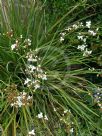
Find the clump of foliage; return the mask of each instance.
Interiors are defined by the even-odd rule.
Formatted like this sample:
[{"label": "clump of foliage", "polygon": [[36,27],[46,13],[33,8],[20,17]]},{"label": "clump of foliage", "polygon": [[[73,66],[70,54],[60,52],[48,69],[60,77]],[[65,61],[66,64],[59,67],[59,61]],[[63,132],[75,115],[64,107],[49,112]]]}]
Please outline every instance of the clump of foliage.
[{"label": "clump of foliage", "polygon": [[[10,3],[1,3],[0,14],[1,17],[0,22],[0,125],[0,131],[2,136],[31,136],[35,135],[42,136],[66,136],[64,135],[78,136],[82,135],[83,136],[97,135],[101,136],[102,130],[101,120],[102,104],[101,84],[94,84],[85,76],[93,74],[100,77],[102,72],[100,67],[92,68],[91,63],[97,63],[97,57],[99,66],[101,62],[100,57],[101,49],[99,53],[98,49],[101,48],[100,42],[101,40],[101,29],[100,29],[89,21],[83,20],[82,22],[78,20],[78,21],[72,23],[72,18],[67,26],[65,22],[64,24],[64,19],[74,13],[80,7],[80,3],[70,8],[68,12],[54,24],[51,23],[50,25],[46,23],[46,18],[44,6],[40,1],[33,1],[27,2],[19,1],[16,3],[11,0]],[[97,44],[97,49],[96,50],[94,44]]]}]

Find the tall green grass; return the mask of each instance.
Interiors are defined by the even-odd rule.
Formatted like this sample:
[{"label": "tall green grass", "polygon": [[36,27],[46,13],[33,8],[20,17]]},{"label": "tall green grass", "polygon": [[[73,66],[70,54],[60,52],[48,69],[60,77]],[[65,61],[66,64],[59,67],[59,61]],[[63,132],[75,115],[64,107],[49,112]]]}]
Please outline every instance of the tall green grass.
[{"label": "tall green grass", "polygon": [[[95,90],[97,90],[97,85],[92,83],[91,81],[86,78],[86,75],[95,74],[95,75],[100,74],[100,69],[94,71],[88,69],[92,67],[89,64],[96,61],[97,53],[90,56],[84,57],[81,51],[77,50],[78,42],[77,37],[78,33],[84,31],[84,28],[76,30],[73,29],[72,31],[66,34],[64,41],[60,42],[60,33],[64,32],[67,25],[64,21],[68,18],[68,27],[82,20],[85,20],[89,17],[84,17],[74,22],[73,21],[75,17],[81,6],[80,2],[70,7],[67,13],[61,18],[55,21],[57,23],[51,24],[46,22],[46,13],[44,8],[44,4],[39,1],[17,1],[16,3],[12,0],[8,2],[0,4],[0,71],[0,130],[2,136],[31,136],[29,132],[34,129],[37,136],[65,136],[69,135],[74,136],[90,136],[94,135],[101,136],[102,130],[101,121],[101,112],[99,107],[95,101],[93,95]],[[23,91],[26,93],[24,100],[21,105],[14,104]],[[37,70],[31,72],[29,68],[30,65],[35,66]],[[31,59],[35,59],[38,61],[28,61],[29,57]],[[27,78],[32,80],[25,84]],[[30,96],[30,100],[27,100],[28,96]],[[37,84],[33,82],[37,80]],[[94,38],[90,40],[96,40]],[[43,77],[37,77],[43,75]],[[96,28],[98,26],[93,26]],[[37,85],[37,90],[35,85]],[[41,72],[39,75],[39,71]]]}]

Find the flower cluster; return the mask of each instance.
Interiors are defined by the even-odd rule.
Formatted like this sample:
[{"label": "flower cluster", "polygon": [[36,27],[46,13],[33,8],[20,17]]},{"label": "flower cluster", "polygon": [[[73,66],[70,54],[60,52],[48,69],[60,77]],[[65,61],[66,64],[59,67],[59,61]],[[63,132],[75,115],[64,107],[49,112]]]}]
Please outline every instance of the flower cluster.
[{"label": "flower cluster", "polygon": [[[31,105],[32,101],[32,96],[29,95],[25,92],[20,92],[19,94],[15,93],[8,96],[10,97],[8,97],[11,107],[16,107],[16,108],[28,105]],[[12,95],[13,95],[13,96],[12,97]]]},{"label": "flower cluster", "polygon": [[[65,116],[68,112],[68,114],[71,113],[70,109],[68,110],[69,109],[65,109],[63,112],[62,116]],[[60,120],[61,120],[61,119],[60,118]]]},{"label": "flower cluster", "polygon": [[[64,109],[62,116],[60,119],[60,121],[64,122],[68,127],[69,133],[73,135],[74,131],[74,127],[75,125],[72,119],[74,118],[72,118],[73,116],[70,110],[71,109]],[[69,120],[70,120],[70,121],[69,122]]]},{"label": "flower cluster", "polygon": [[65,30],[69,32],[73,30],[76,30],[83,27],[83,23],[82,22],[78,22],[78,23],[72,25],[72,26],[65,28]]},{"label": "flower cluster", "polygon": [[17,39],[15,43],[11,45],[11,50],[18,50],[19,44],[17,43],[19,43]]},{"label": "flower cluster", "polygon": [[83,27],[83,23],[82,22],[78,22],[78,23],[71,25],[73,26],[67,27],[65,28],[64,32],[60,33],[60,42],[63,42],[65,37],[68,31],[69,32],[75,30],[79,29],[77,28],[82,28]]},{"label": "flower cluster", "polygon": [[[20,35],[20,38],[17,39],[14,44],[11,45],[11,50],[18,50],[18,49],[20,46],[21,40],[23,37],[24,36]],[[31,41],[28,37],[28,39],[25,39],[24,42],[24,46],[22,47],[27,48],[29,46],[31,46]]]},{"label": "flower cluster", "polygon": [[68,110],[69,109],[65,109],[64,112],[64,114],[69,113],[71,113],[70,109]]},{"label": "flower cluster", "polygon": [[59,34],[61,35],[60,38],[60,42],[64,41],[64,37],[66,33],[64,32]]},{"label": "flower cluster", "polygon": [[30,46],[31,46],[31,40],[29,38],[24,40],[25,46],[25,47]]},{"label": "flower cluster", "polygon": [[2,34],[8,36],[10,38],[14,37],[13,36],[13,30],[12,29],[5,34]]},{"label": "flower cluster", "polygon": [[47,115],[43,115],[43,113],[41,111],[37,116],[37,118],[41,119],[48,120],[48,119]]},{"label": "flower cluster", "polygon": [[46,72],[42,71],[44,70],[42,69],[39,61],[40,61],[40,58],[32,52],[30,52],[32,51],[28,52],[26,57],[27,59],[27,63],[25,71],[28,76],[24,82],[24,85],[27,85],[27,87],[31,87],[35,89],[35,90],[39,88],[40,88],[41,80],[47,80]]},{"label": "flower cluster", "polygon": [[78,37],[77,35],[78,40],[79,40],[83,43],[80,45],[78,45],[77,49],[83,52],[83,56],[89,56],[92,52],[92,50],[88,50],[87,46],[88,46],[86,42],[87,40],[87,36],[82,35],[79,33]]},{"label": "flower cluster", "polygon": [[[92,50],[90,50],[87,48],[88,46],[86,42],[87,42],[87,38],[89,37],[84,34],[79,33],[78,37],[77,35],[78,40],[83,44],[79,45],[78,45],[77,49],[83,52],[83,56],[87,57],[88,56],[92,53]],[[92,36],[96,36],[98,29],[97,27],[96,31],[92,30],[90,30],[91,26],[91,21],[86,21],[86,26],[84,26],[88,28],[88,30],[87,34]]]},{"label": "flower cluster", "polygon": [[78,45],[77,49],[81,51],[82,52],[84,57],[86,57],[92,54],[92,50],[88,49],[89,44],[88,42],[89,40],[88,39],[91,35],[93,37],[97,35],[98,29],[98,28],[95,30],[92,29],[92,25],[91,21],[86,21],[85,23],[79,22],[76,24],[74,24],[69,27],[65,28],[65,30],[64,31],[60,33],[60,42],[62,42],[66,39],[65,38],[69,32],[71,32],[81,29],[82,30],[77,36],[77,38],[81,44],[79,45]]},{"label": "flower cluster", "polygon": [[95,94],[94,93],[94,98],[100,108],[102,109],[102,88],[100,88],[98,87]]}]

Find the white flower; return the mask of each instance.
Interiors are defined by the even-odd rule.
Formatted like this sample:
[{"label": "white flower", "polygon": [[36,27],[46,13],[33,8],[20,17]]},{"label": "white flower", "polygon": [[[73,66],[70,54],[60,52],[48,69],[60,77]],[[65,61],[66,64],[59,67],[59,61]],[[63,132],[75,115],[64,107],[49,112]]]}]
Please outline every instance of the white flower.
[{"label": "white flower", "polygon": [[16,101],[19,108],[20,107],[23,105],[22,101]]},{"label": "white flower", "polygon": [[38,78],[42,78],[42,74],[38,74]]},{"label": "white flower", "polygon": [[25,41],[24,42],[28,44],[30,47],[31,43],[31,40],[29,39],[25,39]]},{"label": "white flower", "polygon": [[65,111],[64,109],[64,113],[67,113],[68,112],[67,108]]},{"label": "white flower", "polygon": [[55,113],[56,112],[56,108],[54,108]]},{"label": "white flower", "polygon": [[31,44],[31,42],[28,42],[29,47]]},{"label": "white flower", "polygon": [[21,101],[22,97],[21,96],[17,96],[18,101]]},{"label": "white flower", "polygon": [[32,98],[32,96],[28,96],[27,99],[27,100],[31,100]]},{"label": "white flower", "polygon": [[94,71],[96,69],[93,67],[88,69],[91,71]]},{"label": "white flower", "polygon": [[83,23],[81,21],[79,24],[80,27],[83,27]]},{"label": "white flower", "polygon": [[92,30],[88,30],[89,33],[93,36],[94,36],[98,33],[96,33]]},{"label": "white flower", "polygon": [[78,28],[78,25],[74,24],[73,23],[73,28],[76,29]]},{"label": "white flower", "polygon": [[90,28],[91,26],[91,21],[86,21],[86,27]]},{"label": "white flower", "polygon": [[14,105],[14,103],[11,103],[11,107],[15,106]]},{"label": "white flower", "polygon": [[31,65],[29,65],[29,68],[33,70],[37,69],[36,68],[35,66]]},{"label": "white flower", "polygon": [[83,37],[83,35],[79,35],[78,37],[77,35],[77,38],[85,43],[86,41],[86,37]]},{"label": "white flower", "polygon": [[70,132],[73,133],[74,131],[73,127],[72,129],[71,127]]},{"label": "white flower", "polygon": [[83,42],[85,43],[86,42],[86,38],[83,38]]},{"label": "white flower", "polygon": [[81,35],[79,36],[77,36],[79,40],[83,40],[83,36]]},{"label": "white flower", "polygon": [[31,42],[31,40],[29,39],[26,40],[29,42]]},{"label": "white flower", "polygon": [[11,50],[14,50],[17,46],[17,44],[12,44],[11,46]]},{"label": "white flower", "polygon": [[32,65],[28,65],[28,67],[30,71],[29,70],[30,73],[35,72],[33,71],[37,68],[36,67]]},{"label": "white flower", "polygon": [[24,85],[28,84],[30,81],[31,83],[31,79],[27,78],[24,83]]},{"label": "white flower", "polygon": [[40,72],[38,74],[38,78],[42,79],[43,80],[47,80],[46,71],[44,75],[42,70],[43,69],[41,69],[37,67],[37,71]]},{"label": "white flower", "polygon": [[43,80],[47,80],[46,74],[43,74],[42,78]]},{"label": "white flower", "polygon": [[60,37],[60,42],[64,41],[64,38],[62,37]]},{"label": "white flower", "polygon": [[32,58],[28,58],[28,61],[31,62],[37,62],[37,59]]},{"label": "white flower", "polygon": [[40,87],[40,83],[39,85],[38,83],[34,85],[35,89],[39,89]]},{"label": "white flower", "polygon": [[43,113],[41,113],[43,112],[39,113],[37,117],[40,119],[43,118]]},{"label": "white flower", "polygon": [[28,58],[28,62],[37,62],[37,57],[35,57],[34,59],[33,54],[29,54],[25,57]]},{"label": "white flower", "polygon": [[91,49],[90,51],[88,51],[87,47],[83,54],[83,56],[87,56],[86,57],[90,55],[92,53]]},{"label": "white flower", "polygon": [[40,81],[38,80],[36,80],[31,83],[34,85],[35,89],[41,88],[40,87]]},{"label": "white flower", "polygon": [[21,34],[20,36],[21,40],[23,37]]},{"label": "white flower", "polygon": [[101,107],[102,105],[102,104],[99,104],[97,105]]},{"label": "white flower", "polygon": [[68,112],[71,113],[70,109],[69,108]]},{"label": "white flower", "polygon": [[22,92],[22,95],[25,96],[28,94],[26,92]]},{"label": "white flower", "polygon": [[48,118],[46,114],[44,117],[45,120],[48,120]]},{"label": "white flower", "polygon": [[30,136],[34,136],[35,134],[34,129],[27,134]]},{"label": "white flower", "polygon": [[88,45],[83,45],[85,44],[81,45],[78,45],[77,49],[82,50],[80,51],[84,51],[87,46]]},{"label": "white flower", "polygon": [[68,31],[71,31],[73,29],[69,27],[64,30]]},{"label": "white flower", "polygon": [[100,29],[98,28],[95,30],[98,31]]},{"label": "white flower", "polygon": [[38,67],[36,69],[38,72],[43,73],[43,70],[42,70],[40,65],[38,65]]},{"label": "white flower", "polygon": [[59,34],[61,34],[61,36],[65,36],[66,33],[64,32]]}]

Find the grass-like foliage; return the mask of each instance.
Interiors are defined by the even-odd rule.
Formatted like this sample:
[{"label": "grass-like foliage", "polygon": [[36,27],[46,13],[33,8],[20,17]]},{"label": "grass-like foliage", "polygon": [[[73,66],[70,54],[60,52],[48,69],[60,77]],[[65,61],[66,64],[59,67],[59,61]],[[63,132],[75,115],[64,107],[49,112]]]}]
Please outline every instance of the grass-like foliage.
[{"label": "grass-like foliage", "polygon": [[[96,25],[92,24],[90,20],[85,20],[86,18],[84,17],[82,22],[80,21],[73,22],[75,15],[82,4],[85,4],[85,2],[78,3],[75,5],[69,8],[68,12],[59,19],[53,24],[48,23],[46,20],[47,19],[46,14],[43,3],[42,5],[39,0],[37,2],[32,0],[29,1],[25,0],[24,2],[19,0],[17,1],[11,0],[4,2],[0,3],[0,135],[5,136],[52,136],[97,136],[101,136],[102,132],[101,111],[102,111],[101,94],[101,85],[97,85],[92,83],[90,79],[91,75],[100,77],[101,71],[100,67],[96,67],[96,69],[91,67],[92,62],[96,64],[101,61],[101,57],[100,52],[101,52],[100,41],[100,31]],[[68,25],[63,21],[68,17]],[[94,46],[97,45],[98,47]]]}]

